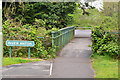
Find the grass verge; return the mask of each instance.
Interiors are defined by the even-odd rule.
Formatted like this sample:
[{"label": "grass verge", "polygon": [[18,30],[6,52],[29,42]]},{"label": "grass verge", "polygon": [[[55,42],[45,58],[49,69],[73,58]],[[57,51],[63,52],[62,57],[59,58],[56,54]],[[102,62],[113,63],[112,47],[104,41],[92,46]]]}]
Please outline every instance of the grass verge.
[{"label": "grass verge", "polygon": [[93,60],[92,65],[95,71],[95,78],[118,78],[118,60],[113,59],[108,56],[104,56],[94,55],[96,56],[92,57],[92,62]]},{"label": "grass verge", "polygon": [[6,66],[14,64],[25,63],[38,61],[43,61],[40,59],[33,59],[21,58],[3,58],[3,62],[2,60],[3,64],[1,65]]}]

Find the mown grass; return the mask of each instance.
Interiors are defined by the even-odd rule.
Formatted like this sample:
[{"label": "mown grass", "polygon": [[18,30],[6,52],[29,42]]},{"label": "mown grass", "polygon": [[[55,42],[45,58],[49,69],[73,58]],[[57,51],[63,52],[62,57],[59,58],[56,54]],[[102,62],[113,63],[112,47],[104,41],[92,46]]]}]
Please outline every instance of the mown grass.
[{"label": "mown grass", "polygon": [[92,57],[93,63],[92,61],[92,65],[95,71],[95,78],[118,78],[118,60],[113,59],[108,56],[102,56],[94,55],[96,56]]},{"label": "mown grass", "polygon": [[41,59],[33,59],[21,58],[3,58],[2,64],[3,62],[3,64],[1,65],[6,66],[14,64],[26,63],[30,62],[41,61]]}]

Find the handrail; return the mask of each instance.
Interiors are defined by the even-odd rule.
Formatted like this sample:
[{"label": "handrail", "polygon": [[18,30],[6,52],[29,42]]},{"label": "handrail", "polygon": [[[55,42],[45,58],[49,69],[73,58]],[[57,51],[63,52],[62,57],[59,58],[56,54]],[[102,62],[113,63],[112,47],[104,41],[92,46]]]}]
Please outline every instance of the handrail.
[{"label": "handrail", "polygon": [[74,27],[77,29],[92,29],[94,27]]},{"label": "handrail", "polygon": [[68,43],[69,43],[70,40],[74,38],[74,33],[75,27],[65,27],[67,28],[63,28],[58,31],[54,32],[53,30],[52,35],[52,47],[55,47],[56,45],[57,49],[58,50],[62,48]]}]

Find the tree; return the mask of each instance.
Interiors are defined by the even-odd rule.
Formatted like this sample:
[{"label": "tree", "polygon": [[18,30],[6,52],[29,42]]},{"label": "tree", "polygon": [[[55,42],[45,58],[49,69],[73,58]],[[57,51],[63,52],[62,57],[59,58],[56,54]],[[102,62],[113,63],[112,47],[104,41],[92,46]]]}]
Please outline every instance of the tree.
[{"label": "tree", "polygon": [[[62,28],[67,26],[71,21],[72,23],[72,17],[68,15],[71,14],[74,12],[76,5],[76,3],[74,2],[46,2],[48,3],[42,2],[16,2],[12,1],[14,2],[4,2],[3,5],[3,22],[8,19],[9,19],[15,22],[19,22],[21,25],[25,24],[29,24],[36,25],[36,27],[45,27],[46,29],[50,29],[54,27],[58,28]],[[80,7],[83,11],[83,15],[85,14],[89,15],[89,12],[86,11],[87,8],[97,8],[98,10],[102,9],[102,0],[81,0],[80,5]],[[96,3],[101,5],[98,6],[95,6]],[[22,0],[18,0],[20,1]]]},{"label": "tree", "polygon": [[86,11],[86,9],[90,9],[90,8],[94,9],[95,7],[98,11],[102,11],[103,9],[103,0],[81,0],[80,3],[80,7],[83,11],[83,16],[85,14],[89,15],[89,12]]},{"label": "tree", "polygon": [[[68,23],[72,20],[72,16],[71,18],[68,14],[72,14],[74,11],[76,6],[75,2],[69,2],[63,3],[65,2],[60,3],[50,2],[46,3],[42,2],[31,2],[15,3],[14,3],[7,2],[3,3],[3,21],[7,20],[8,19],[12,19],[17,22],[20,22],[20,24],[28,24],[37,25],[37,27],[44,27],[47,29],[50,29],[54,27],[61,28],[66,27]],[[39,26],[38,25],[39,23]]]}]

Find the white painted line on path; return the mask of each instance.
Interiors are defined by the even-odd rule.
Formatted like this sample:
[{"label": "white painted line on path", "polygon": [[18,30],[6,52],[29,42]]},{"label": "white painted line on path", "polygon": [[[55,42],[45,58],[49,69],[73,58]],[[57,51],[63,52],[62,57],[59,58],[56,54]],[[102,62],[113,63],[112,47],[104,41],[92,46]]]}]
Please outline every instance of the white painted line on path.
[{"label": "white painted line on path", "polygon": [[50,72],[49,76],[51,76],[52,75],[53,63],[51,63],[50,68]]}]

